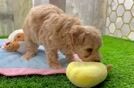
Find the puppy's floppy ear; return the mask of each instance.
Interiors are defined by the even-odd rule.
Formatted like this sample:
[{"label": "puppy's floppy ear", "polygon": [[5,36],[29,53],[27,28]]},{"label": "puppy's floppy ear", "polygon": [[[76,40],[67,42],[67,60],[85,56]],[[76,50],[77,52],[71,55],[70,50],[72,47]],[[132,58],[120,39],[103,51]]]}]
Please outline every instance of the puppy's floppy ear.
[{"label": "puppy's floppy ear", "polygon": [[74,25],[76,26],[73,26],[69,33],[71,33],[69,34],[73,37],[71,38],[76,41],[80,44],[84,43],[84,42],[86,38],[85,36],[86,36],[90,33],[88,33],[83,29],[84,28],[78,25]]},{"label": "puppy's floppy ear", "polygon": [[82,32],[81,28],[77,25],[73,26],[69,32],[69,34],[73,36],[74,37],[78,37]]},{"label": "puppy's floppy ear", "polygon": [[78,36],[79,39],[79,43],[84,43],[85,42],[87,33],[83,33],[85,32],[81,33],[79,37]]}]

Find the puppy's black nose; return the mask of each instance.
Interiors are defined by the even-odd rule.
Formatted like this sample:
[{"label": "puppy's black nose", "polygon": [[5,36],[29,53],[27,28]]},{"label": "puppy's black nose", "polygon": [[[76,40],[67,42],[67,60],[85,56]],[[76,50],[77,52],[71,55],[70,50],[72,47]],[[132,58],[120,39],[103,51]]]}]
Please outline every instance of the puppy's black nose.
[{"label": "puppy's black nose", "polygon": [[6,45],[9,45],[10,43],[11,42],[7,42]]}]

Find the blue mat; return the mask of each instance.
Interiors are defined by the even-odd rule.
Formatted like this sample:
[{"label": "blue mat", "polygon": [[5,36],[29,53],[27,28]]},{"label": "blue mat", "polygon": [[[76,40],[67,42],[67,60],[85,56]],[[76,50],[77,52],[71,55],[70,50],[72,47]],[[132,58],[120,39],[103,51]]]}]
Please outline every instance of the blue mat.
[{"label": "blue mat", "polygon": [[[46,56],[44,52],[45,52],[43,48],[39,48],[37,55],[32,58],[29,60],[28,61],[23,58],[22,59],[22,54],[21,54],[17,52],[8,52],[5,50],[1,48],[0,49],[0,74],[6,75],[5,74],[8,76],[23,75],[32,74],[36,73],[37,74],[42,74],[43,75],[44,73],[44,75],[58,73],[64,73],[65,71],[64,69],[67,65],[67,60],[64,55],[59,52],[59,60],[63,67],[63,69],[58,69],[58,70],[50,68],[47,62],[47,60]],[[15,68],[16,70],[16,68],[21,70],[25,68],[25,72],[26,71],[29,69],[37,70],[37,72],[27,72],[23,74],[24,73],[16,73],[12,71],[17,71],[13,69]],[[0,45],[1,47],[4,43],[6,41],[1,39],[0,41]],[[2,70],[7,70],[5,69],[10,70],[13,72],[12,74],[7,72],[8,71],[3,72]],[[41,73],[40,72],[40,70],[45,71],[43,72]],[[46,72],[47,72],[46,74],[44,72]],[[22,72],[24,72],[23,70]]]}]

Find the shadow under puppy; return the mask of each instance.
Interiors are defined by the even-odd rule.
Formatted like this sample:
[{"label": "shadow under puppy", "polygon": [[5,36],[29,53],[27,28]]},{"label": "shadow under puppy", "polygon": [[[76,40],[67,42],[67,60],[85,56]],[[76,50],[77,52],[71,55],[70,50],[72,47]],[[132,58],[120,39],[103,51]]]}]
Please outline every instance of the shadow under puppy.
[{"label": "shadow under puppy", "polygon": [[40,5],[42,6],[38,6],[31,9],[26,18],[24,24],[23,28],[25,36],[25,41],[27,46],[27,50],[23,57],[28,60],[29,59],[37,53],[38,46],[41,44],[45,47],[49,65],[53,68],[60,68],[61,66],[58,60],[58,58],[57,51],[59,50],[63,53],[65,54],[69,61],[72,61],[73,59],[73,55],[74,53],[78,54],[80,58],[84,61],[100,61],[99,49],[101,45],[101,37],[100,33],[95,27],[89,26],[84,26],[80,23],[79,19],[71,16],[66,15],[62,10],[57,7],[53,5]]}]

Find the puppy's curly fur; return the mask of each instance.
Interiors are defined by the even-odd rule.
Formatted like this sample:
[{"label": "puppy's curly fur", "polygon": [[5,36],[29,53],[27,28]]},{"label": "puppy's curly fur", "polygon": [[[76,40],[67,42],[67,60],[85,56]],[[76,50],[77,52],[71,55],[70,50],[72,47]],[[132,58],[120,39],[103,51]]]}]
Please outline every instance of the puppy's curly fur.
[{"label": "puppy's curly fur", "polygon": [[22,56],[26,59],[29,59],[34,55],[37,53],[37,49],[40,44],[44,45],[46,50],[46,53],[48,60],[49,65],[53,68],[57,68],[61,67],[59,62],[58,61],[57,51],[59,50],[65,54],[70,61],[72,61],[74,52],[75,53],[77,53],[83,61],[100,61],[99,49],[101,45],[101,36],[99,31],[94,27],[89,26],[85,26],[81,25],[80,20],[77,18],[70,16],[66,15],[62,10],[57,7],[53,5],[40,5],[42,6],[38,6],[31,9],[26,18],[24,24],[23,28],[25,36],[25,40],[27,45],[27,52]]}]

